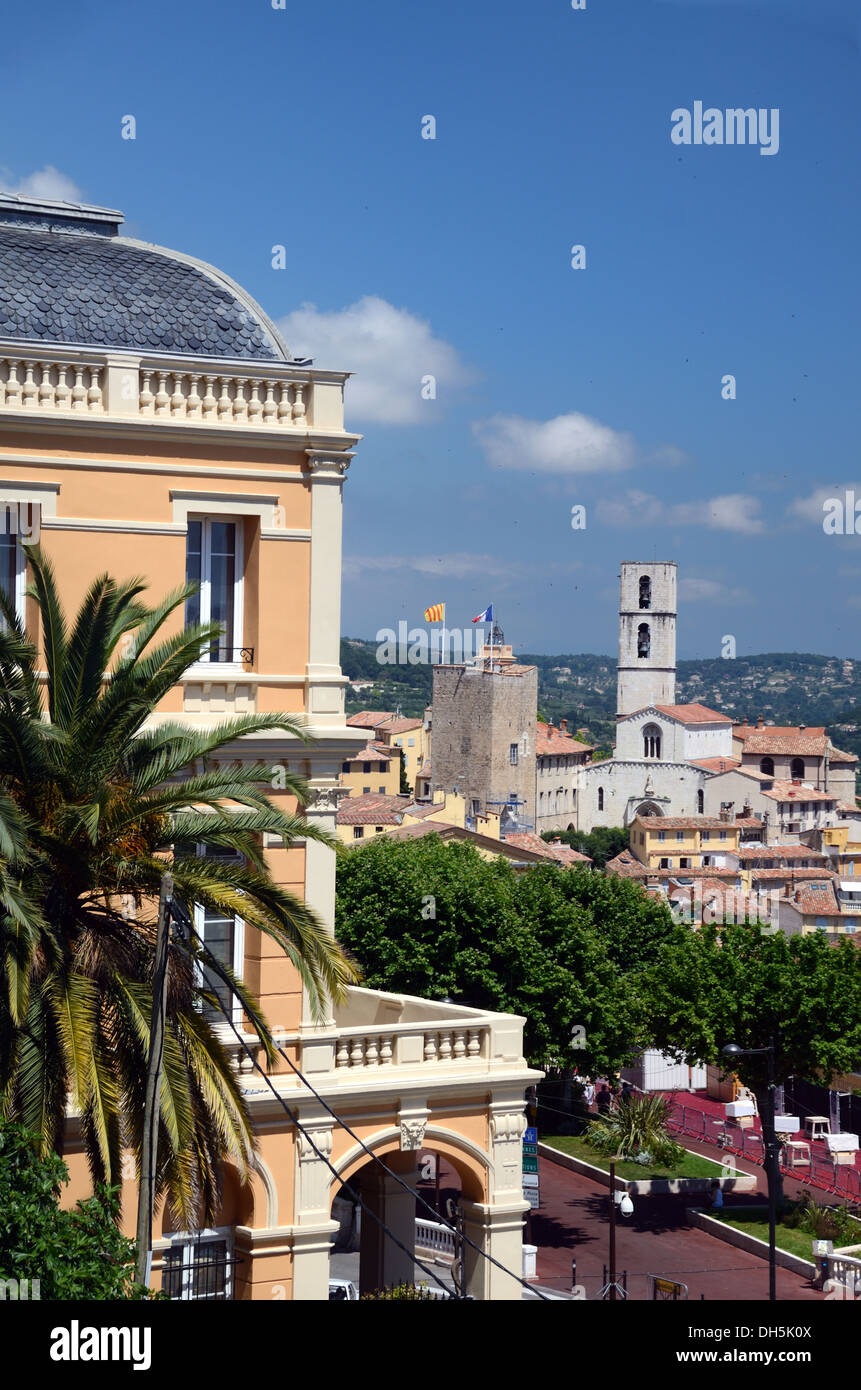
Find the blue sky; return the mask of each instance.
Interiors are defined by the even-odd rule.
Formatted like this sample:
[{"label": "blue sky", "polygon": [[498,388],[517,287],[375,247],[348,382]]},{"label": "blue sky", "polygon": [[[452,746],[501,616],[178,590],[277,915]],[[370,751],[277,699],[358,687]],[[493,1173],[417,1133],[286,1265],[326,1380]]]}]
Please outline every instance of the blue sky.
[{"label": "blue sky", "polygon": [[[440,0],[436,3],[332,0],[274,10],[270,0],[127,6],[48,3],[4,15],[0,120],[0,183],[11,189],[84,199],[124,209],[129,234],[201,256],[240,280],[282,326],[292,349],[357,375],[348,389],[348,423],[364,435],[345,490],[344,633],[367,636],[445,600],[449,626],[463,626],[491,601],[510,641],[523,651],[614,651],[618,561],[672,558],[680,563],[680,656],[719,656],[722,635],[735,635],[738,653],[803,649],[859,657],[861,535],[825,535],[822,499],[861,489],[858,461],[859,117],[861,18],[856,0],[589,0],[576,12],[568,0]],[[757,145],[675,145],[670,138],[672,111],[707,107],[779,110],[779,152],[764,156]],[[271,248],[286,245],[287,270],[272,269]],[[586,529],[571,530],[573,504],[586,506]],[[121,119],[135,115],[136,140],[121,140]],[[572,245],[586,246],[586,268],[571,269]],[[736,400],[721,399],[724,375],[736,377]],[[436,377],[436,399],[421,399],[424,376]],[[435,116],[436,139],[420,138],[425,115]]]}]

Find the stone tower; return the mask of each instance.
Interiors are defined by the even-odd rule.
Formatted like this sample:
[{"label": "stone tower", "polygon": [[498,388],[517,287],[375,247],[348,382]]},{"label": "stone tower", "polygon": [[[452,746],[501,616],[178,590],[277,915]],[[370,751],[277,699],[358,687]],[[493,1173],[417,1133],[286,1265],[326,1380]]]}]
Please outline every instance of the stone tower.
[{"label": "stone tower", "polygon": [[460,664],[435,666],[433,670],[433,727],[432,788],[458,793],[466,799],[466,813],[471,819],[489,810],[501,815],[505,802],[517,803],[516,814],[522,828],[535,828],[536,764],[537,668],[509,662],[492,669],[489,661],[470,667]]},{"label": "stone tower", "polygon": [[677,590],[677,566],[675,562],[623,562],[621,566],[617,700],[617,715],[625,715],[652,704],[675,704]]}]

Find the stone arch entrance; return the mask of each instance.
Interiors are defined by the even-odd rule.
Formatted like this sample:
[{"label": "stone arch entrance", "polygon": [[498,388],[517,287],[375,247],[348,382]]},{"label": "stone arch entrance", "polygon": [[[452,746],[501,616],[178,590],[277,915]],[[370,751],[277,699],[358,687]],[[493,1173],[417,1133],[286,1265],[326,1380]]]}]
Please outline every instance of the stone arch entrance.
[{"label": "stone arch entrance", "polygon": [[645,801],[635,809],[632,819],[638,816],[645,817],[661,817],[665,814],[660,807],[653,801]]},{"label": "stone arch entrance", "polygon": [[[341,1194],[343,1183],[360,1195],[368,1210],[361,1211],[358,1268],[360,1294],[418,1278],[431,1283],[421,1271],[415,1271],[418,1166],[419,1146],[422,1154],[444,1159],[455,1172],[460,1184],[459,1205],[464,1217],[464,1232],[479,1250],[463,1249],[464,1289],[475,1298],[519,1297],[519,1292],[500,1293],[501,1281],[489,1278],[490,1267],[478,1251],[497,1254],[503,1226],[490,1206],[490,1162],[488,1155],[468,1140],[444,1128],[427,1125],[413,1148],[403,1149],[401,1131],[385,1132],[367,1141],[375,1156],[383,1158],[389,1173],[357,1145],[338,1162],[339,1180],[331,1183],[331,1199]],[[522,1212],[516,1213],[516,1254],[512,1251],[505,1263],[519,1272],[521,1265]],[[430,1212],[420,1209],[421,1220],[434,1224]],[[384,1223],[405,1249],[390,1239],[380,1222]],[[422,1254],[423,1263],[433,1265],[433,1260]],[[443,1245],[448,1243],[444,1233],[440,1233]]]}]

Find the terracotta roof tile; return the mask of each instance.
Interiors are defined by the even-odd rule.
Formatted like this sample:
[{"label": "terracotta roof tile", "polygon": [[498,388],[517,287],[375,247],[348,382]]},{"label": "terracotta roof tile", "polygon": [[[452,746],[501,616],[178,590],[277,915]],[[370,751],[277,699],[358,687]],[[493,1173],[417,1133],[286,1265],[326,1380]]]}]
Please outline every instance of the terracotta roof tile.
[{"label": "terracotta roof tile", "polygon": [[592,863],[591,858],[576,851],[563,843],[556,844],[548,843],[535,834],[525,832],[506,835],[504,843],[528,850],[559,863],[566,865],[577,863]]},{"label": "terracotta roof tile", "polygon": [[567,755],[578,754],[583,755],[593,751],[594,746],[583,743],[561,730],[539,720],[536,726],[536,756],[553,755]]},{"label": "terracotta roof tile", "polygon": [[775,779],[772,788],[761,793],[766,797],[779,801],[794,801],[805,802],[818,801],[822,802],[829,801],[836,802],[835,793],[823,792],[803,784],[797,784],[791,781]]},{"label": "terracotta roof tile", "polygon": [[361,796],[351,797],[343,802],[337,813],[337,825],[371,824],[401,824],[404,812],[412,807],[410,795],[399,796],[378,794],[366,794]]},{"label": "terracotta roof tile", "polygon": [[697,724],[719,722],[726,724],[731,724],[730,717],[701,704],[695,702],[687,704],[655,705],[655,709],[683,724]]},{"label": "terracotta roof tile", "polygon": [[374,728],[379,724],[394,717],[393,711],[375,711],[365,710],[348,717],[346,723],[348,727]]},{"label": "terracotta roof tile", "polygon": [[415,717],[399,717],[391,716],[376,726],[378,732],[383,732],[387,734],[399,734],[422,727],[423,719]]}]

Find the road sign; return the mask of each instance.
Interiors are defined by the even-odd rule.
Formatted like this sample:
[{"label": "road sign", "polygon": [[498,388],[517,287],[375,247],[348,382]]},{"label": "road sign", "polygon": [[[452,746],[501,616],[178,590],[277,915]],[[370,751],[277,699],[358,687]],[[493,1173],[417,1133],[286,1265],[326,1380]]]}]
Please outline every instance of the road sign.
[{"label": "road sign", "polygon": [[528,1188],[524,1187],[523,1192],[524,1198],[529,1204],[530,1209],[537,1209],[540,1205],[540,1195],[538,1187]]},{"label": "road sign", "polygon": [[522,1160],[522,1171],[525,1173],[538,1174],[538,1159],[537,1155],[524,1154]]},{"label": "road sign", "polygon": [[522,1184],[524,1188],[537,1188],[539,1185],[539,1175],[537,1173],[524,1172],[522,1176]]},{"label": "road sign", "polygon": [[523,1137],[523,1143],[526,1145],[537,1145],[538,1139],[537,1128],[533,1127],[526,1127]]}]

